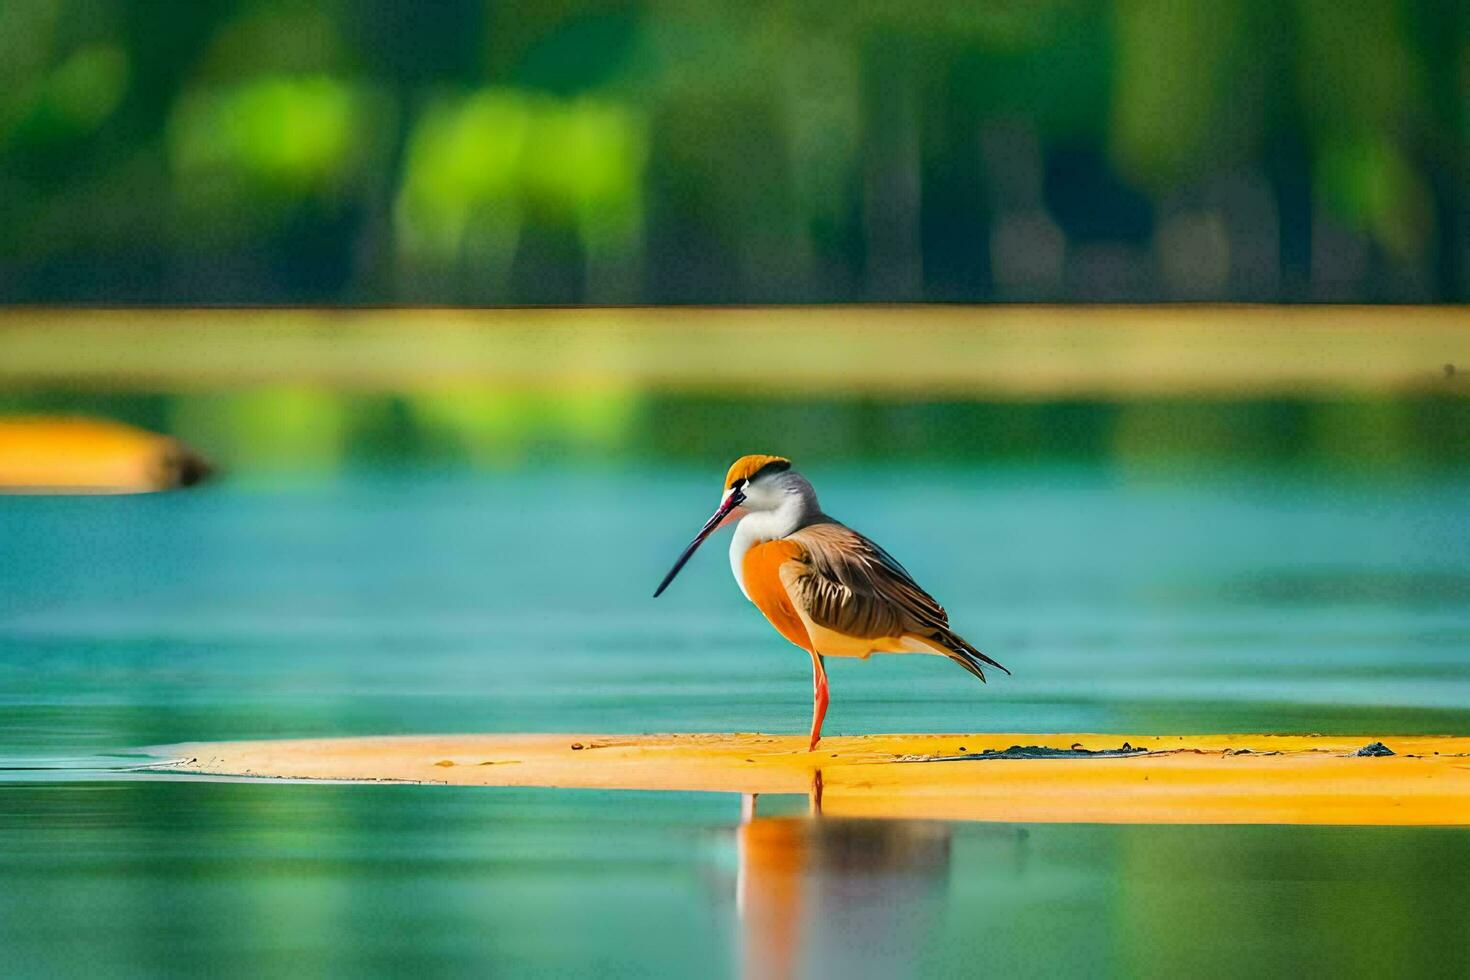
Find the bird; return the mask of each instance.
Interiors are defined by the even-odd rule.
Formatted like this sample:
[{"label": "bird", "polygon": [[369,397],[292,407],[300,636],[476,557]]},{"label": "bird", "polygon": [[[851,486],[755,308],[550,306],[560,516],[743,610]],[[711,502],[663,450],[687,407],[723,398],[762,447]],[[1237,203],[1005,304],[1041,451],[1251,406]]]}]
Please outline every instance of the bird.
[{"label": "bird", "polygon": [[808,751],[816,750],[830,697],[824,661],[825,656],[866,658],[875,653],[919,653],[945,656],[985,683],[984,665],[1011,672],[953,631],[944,608],[882,546],[823,512],[812,484],[783,456],[752,454],[737,458],[726,474],[720,504],[679,557],[653,594],[660,597],[706,539],[725,525],[736,523],[729,551],[731,571],[742,593],[759,609],[781,635],[810,655],[813,672],[813,709]]}]

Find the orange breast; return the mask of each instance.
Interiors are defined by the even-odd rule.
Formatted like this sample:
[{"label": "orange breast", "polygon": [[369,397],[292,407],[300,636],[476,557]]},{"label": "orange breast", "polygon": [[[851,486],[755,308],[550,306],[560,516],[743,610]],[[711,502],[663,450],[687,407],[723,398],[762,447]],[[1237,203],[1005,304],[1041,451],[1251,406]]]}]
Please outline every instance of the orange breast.
[{"label": "orange breast", "polygon": [[800,544],[787,540],[776,540],[755,545],[746,552],[742,562],[742,578],[746,593],[777,630],[791,642],[804,649],[810,649],[810,640],[804,625],[793,604],[780,576],[780,566],[805,554]]}]

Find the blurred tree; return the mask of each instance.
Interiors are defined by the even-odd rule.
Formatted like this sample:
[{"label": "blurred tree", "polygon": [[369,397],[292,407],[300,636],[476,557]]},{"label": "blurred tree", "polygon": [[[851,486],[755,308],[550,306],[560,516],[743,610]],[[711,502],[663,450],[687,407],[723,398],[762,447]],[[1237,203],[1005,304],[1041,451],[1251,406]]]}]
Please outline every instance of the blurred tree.
[{"label": "blurred tree", "polygon": [[883,0],[828,4],[567,0],[535,5],[468,0],[424,4],[379,0],[231,0],[121,5],[85,0],[9,0],[0,6],[0,301],[498,302],[1045,299],[1466,300],[1470,256],[1464,191],[1470,154],[1470,14],[1455,0],[1232,0],[1208,5],[1147,0],[904,4]]}]

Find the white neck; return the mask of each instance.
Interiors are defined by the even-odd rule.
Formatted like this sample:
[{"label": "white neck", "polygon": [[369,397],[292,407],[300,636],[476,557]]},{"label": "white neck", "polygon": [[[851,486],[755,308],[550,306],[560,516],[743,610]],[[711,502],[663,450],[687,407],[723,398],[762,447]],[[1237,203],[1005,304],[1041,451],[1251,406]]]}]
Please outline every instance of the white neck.
[{"label": "white neck", "polygon": [[732,572],[743,594],[749,596],[743,581],[742,569],[744,557],[750,548],[760,543],[783,538],[795,531],[802,521],[807,508],[805,498],[796,494],[790,494],[775,509],[748,512],[739,522],[732,537],[729,554]]}]

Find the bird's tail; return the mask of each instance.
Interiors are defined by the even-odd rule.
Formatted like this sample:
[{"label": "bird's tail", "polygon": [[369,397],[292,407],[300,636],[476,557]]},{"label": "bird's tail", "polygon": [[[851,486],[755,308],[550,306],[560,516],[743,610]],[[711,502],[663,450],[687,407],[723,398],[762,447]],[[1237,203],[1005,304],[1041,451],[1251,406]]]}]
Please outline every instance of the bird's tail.
[{"label": "bird's tail", "polygon": [[981,652],[962,637],[952,631],[946,630],[933,638],[947,649],[947,656],[983,682],[987,681],[981,664],[989,665],[1010,675],[1008,668]]}]

